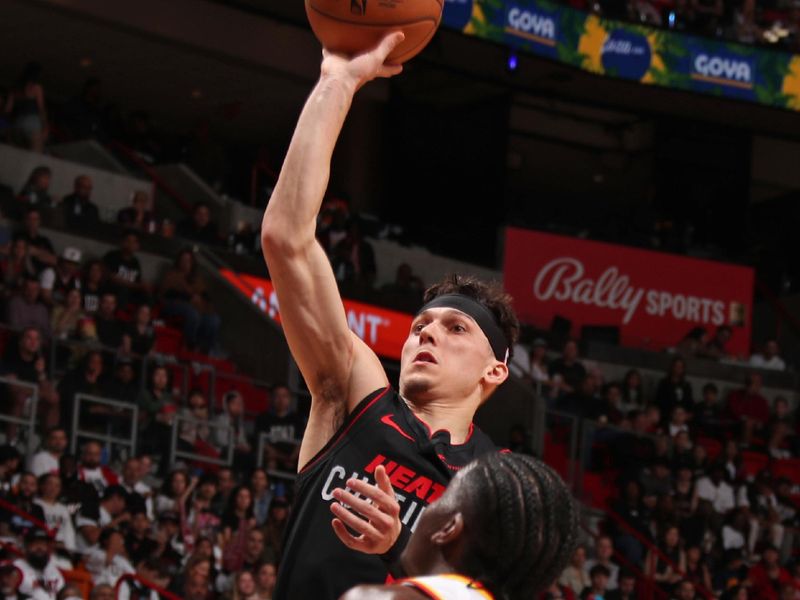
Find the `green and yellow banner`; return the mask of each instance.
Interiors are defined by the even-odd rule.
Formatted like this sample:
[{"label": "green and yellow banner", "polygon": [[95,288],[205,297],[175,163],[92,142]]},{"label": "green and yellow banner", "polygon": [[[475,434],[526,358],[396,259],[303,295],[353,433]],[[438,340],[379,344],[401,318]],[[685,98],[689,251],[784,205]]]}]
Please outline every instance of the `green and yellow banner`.
[{"label": "green and yellow banner", "polygon": [[760,48],[606,19],[545,0],[446,0],[443,21],[444,26],[570,65],[593,73],[676,89],[687,90],[793,110],[800,110],[800,55]]}]

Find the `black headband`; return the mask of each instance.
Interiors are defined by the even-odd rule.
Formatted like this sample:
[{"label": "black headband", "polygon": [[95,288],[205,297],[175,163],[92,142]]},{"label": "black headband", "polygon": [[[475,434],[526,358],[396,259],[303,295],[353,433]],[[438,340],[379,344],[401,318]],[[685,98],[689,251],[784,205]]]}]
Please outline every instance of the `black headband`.
[{"label": "black headband", "polygon": [[438,296],[426,304],[418,311],[417,316],[428,309],[442,307],[451,308],[461,311],[473,319],[478,325],[488,340],[497,360],[506,363],[509,355],[509,348],[504,334],[490,311],[484,306],[472,298],[462,294],[453,293]]}]

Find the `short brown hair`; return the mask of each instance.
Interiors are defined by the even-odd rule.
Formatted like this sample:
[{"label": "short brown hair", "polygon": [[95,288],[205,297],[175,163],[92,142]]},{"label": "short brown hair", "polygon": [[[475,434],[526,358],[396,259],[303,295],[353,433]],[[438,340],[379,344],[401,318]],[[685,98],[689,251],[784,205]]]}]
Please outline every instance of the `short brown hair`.
[{"label": "short brown hair", "polygon": [[442,295],[449,294],[461,294],[469,297],[483,305],[494,317],[498,325],[501,329],[508,345],[509,357],[513,354],[513,348],[519,336],[520,328],[519,322],[512,307],[512,298],[497,281],[485,281],[473,275],[450,274],[442,281],[432,285],[425,291],[424,298],[425,304]]}]

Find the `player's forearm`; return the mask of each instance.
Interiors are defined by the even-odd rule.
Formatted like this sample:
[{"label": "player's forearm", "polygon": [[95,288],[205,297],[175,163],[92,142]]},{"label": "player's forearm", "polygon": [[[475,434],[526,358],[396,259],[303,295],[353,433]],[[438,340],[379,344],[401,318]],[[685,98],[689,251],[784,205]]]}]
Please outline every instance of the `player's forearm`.
[{"label": "player's forearm", "polygon": [[332,154],[351,104],[355,89],[353,85],[339,79],[322,76],[307,101],[298,122],[282,169],[262,222],[262,239],[265,243],[277,239],[300,244],[313,243],[317,216],[328,184]]}]

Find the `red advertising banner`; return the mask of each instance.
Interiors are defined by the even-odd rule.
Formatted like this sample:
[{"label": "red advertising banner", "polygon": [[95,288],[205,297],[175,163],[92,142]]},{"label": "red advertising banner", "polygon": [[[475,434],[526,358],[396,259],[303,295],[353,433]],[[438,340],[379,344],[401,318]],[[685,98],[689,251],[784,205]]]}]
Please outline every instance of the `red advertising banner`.
[{"label": "red advertising banner", "polygon": [[504,280],[506,290],[513,296],[520,320],[547,329],[556,315],[571,320],[575,336],[583,325],[619,327],[622,345],[658,350],[675,345],[694,327],[703,326],[712,334],[720,324],[733,327],[733,335],[726,349],[730,354],[747,355],[750,349],[754,273],[751,268],[518,229],[507,228],[505,244]]},{"label": "red advertising banner", "polygon": [[[373,305],[347,300],[343,300],[349,327],[380,356],[399,361],[403,345],[408,336],[413,319],[411,315],[378,307]],[[280,323],[280,314],[278,302],[273,286],[268,279],[238,273],[222,268],[220,273],[245,296],[258,306],[271,318]]]}]

